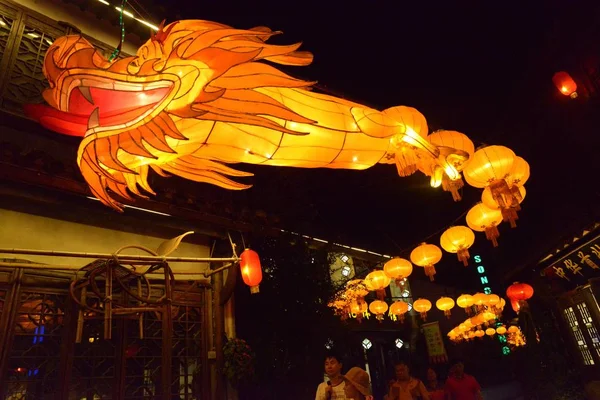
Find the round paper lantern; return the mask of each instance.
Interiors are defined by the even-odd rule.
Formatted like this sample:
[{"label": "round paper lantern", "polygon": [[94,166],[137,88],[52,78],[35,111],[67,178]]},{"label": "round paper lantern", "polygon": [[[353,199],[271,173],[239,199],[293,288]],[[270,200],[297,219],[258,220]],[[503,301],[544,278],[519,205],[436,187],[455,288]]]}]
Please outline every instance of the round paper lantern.
[{"label": "round paper lantern", "polygon": [[472,296],[473,302],[474,305],[480,308],[484,305],[487,299],[487,295],[483,293],[477,293]]},{"label": "round paper lantern", "polygon": [[[474,147],[473,143],[467,136],[462,133],[455,131],[440,130],[429,135],[426,139],[440,150],[440,156],[443,160],[442,164],[445,168],[437,167],[443,172],[441,182],[443,190],[451,192],[454,200],[457,201],[462,200],[459,191],[464,185],[462,178],[460,174],[468,160],[474,155]],[[428,167],[429,174],[424,171],[426,175],[431,176],[434,169]]]},{"label": "round paper lantern", "polygon": [[480,329],[475,331],[475,336],[479,338],[482,338],[485,334],[486,333],[482,330]]},{"label": "round paper lantern", "polygon": [[483,315],[482,314],[478,314],[468,320],[473,326],[479,326],[485,323],[486,322]]},{"label": "round paper lantern", "polygon": [[577,84],[573,79],[566,71],[561,71],[554,74],[552,80],[554,84],[561,94],[568,96],[572,98],[577,98]]},{"label": "round paper lantern", "polygon": [[412,251],[410,255],[410,259],[414,264],[425,268],[425,273],[430,279],[432,281],[434,280],[435,270],[435,264],[439,262],[442,257],[442,252],[438,246],[431,244],[423,243]]},{"label": "round paper lantern", "polygon": [[525,283],[520,283],[516,282],[509,286],[506,292],[507,296],[511,301],[512,308],[515,312],[519,312],[521,306],[519,302],[525,302],[532,297],[534,293],[534,289],[529,285]]},{"label": "round paper lantern", "polygon": [[472,339],[476,337],[476,336],[474,331],[469,331],[467,335],[469,339]]},{"label": "round paper lantern", "polygon": [[521,209],[520,203],[525,199],[526,191],[524,186],[513,186],[509,194],[502,194],[498,197],[494,198],[489,187],[483,190],[481,199],[483,204],[490,209],[496,210],[500,211],[504,221],[509,222],[512,228],[516,227],[516,220],[518,220],[518,213]]},{"label": "round paper lantern", "polygon": [[455,304],[454,300],[448,297],[442,297],[436,301],[436,306],[439,310],[443,311],[445,316],[449,318],[451,314],[451,309],[454,308]]},{"label": "round paper lantern", "polygon": [[493,328],[487,328],[485,332],[487,336],[493,336],[496,332],[497,331]]},{"label": "round paper lantern", "polygon": [[514,160],[516,156],[512,150],[503,146],[488,146],[481,149],[477,150],[467,164],[464,170],[464,175],[467,182],[472,186],[478,188],[483,188],[491,185],[497,181],[503,180],[510,174]]},{"label": "round paper lantern", "polygon": [[513,163],[509,175],[506,179],[510,187],[515,186],[519,187],[524,185],[530,177],[530,167],[526,160],[525,161],[522,157],[516,156],[513,161]]},{"label": "round paper lantern", "polygon": [[517,326],[513,325],[512,325],[508,328],[508,332],[510,333],[514,333],[513,334],[519,331],[520,330]]},{"label": "round paper lantern", "polygon": [[385,312],[388,310],[388,306],[386,302],[379,300],[375,300],[369,304],[369,308],[370,312],[374,314],[379,321],[382,321],[384,317]]},{"label": "round paper lantern", "polygon": [[407,313],[409,309],[407,303],[403,301],[395,301],[390,307],[390,314],[394,315],[395,316],[402,322],[404,321],[405,314]]},{"label": "round paper lantern", "polygon": [[413,307],[416,311],[420,313],[421,318],[426,321],[427,316],[427,312],[431,309],[432,305],[430,301],[429,300],[420,298],[413,303]]},{"label": "round paper lantern", "polygon": [[504,326],[498,326],[500,327],[496,328],[496,333],[500,335],[504,335],[507,331],[507,328]]},{"label": "round paper lantern", "polygon": [[467,224],[472,230],[480,232],[485,232],[486,238],[492,242],[494,247],[498,246],[497,238],[500,236],[497,227],[503,220],[502,213],[498,210],[494,210],[487,207],[482,203],[478,203],[469,210],[466,216],[466,220]]},{"label": "round paper lantern", "polygon": [[469,314],[468,310],[473,304],[473,299],[471,295],[465,294],[463,294],[457,298],[456,304],[467,311],[467,314]]},{"label": "round paper lantern", "polygon": [[506,300],[505,302],[504,298],[500,298],[500,301],[497,307],[498,309],[503,310],[506,304]]},{"label": "round paper lantern", "polygon": [[413,268],[411,262],[405,259],[401,258],[395,258],[385,263],[383,270],[386,275],[390,278],[395,280],[399,284],[406,278],[411,275]]},{"label": "round paper lantern", "polygon": [[366,302],[362,301],[353,301],[350,305],[350,312],[353,314],[358,315],[356,316],[361,315],[368,310],[368,307]]},{"label": "round paper lantern", "polygon": [[486,294],[486,299],[484,304],[488,306],[493,307],[500,303],[500,298],[498,295],[494,294],[488,294],[487,296]]},{"label": "round paper lantern", "polygon": [[440,246],[446,251],[450,253],[456,253],[459,261],[462,261],[464,266],[468,266],[468,260],[470,257],[468,250],[473,244],[475,240],[475,236],[472,230],[465,226],[454,226],[447,229],[440,237]]},{"label": "round paper lantern", "polygon": [[383,270],[376,270],[371,272],[365,277],[364,282],[367,288],[371,291],[376,291],[377,296],[379,300],[383,300],[385,297],[385,288],[389,286],[391,279],[387,276]]},{"label": "round paper lantern", "polygon": [[254,251],[249,249],[245,249],[240,256],[240,267],[243,280],[245,284],[249,286],[252,294],[259,293],[259,285],[262,280],[262,272],[260,260],[258,254]]}]

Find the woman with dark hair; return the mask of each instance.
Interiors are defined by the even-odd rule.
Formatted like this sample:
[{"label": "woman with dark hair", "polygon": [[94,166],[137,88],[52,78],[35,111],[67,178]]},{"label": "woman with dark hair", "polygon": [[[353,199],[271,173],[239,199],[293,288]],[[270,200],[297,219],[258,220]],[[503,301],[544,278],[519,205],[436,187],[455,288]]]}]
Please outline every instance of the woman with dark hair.
[{"label": "woman with dark hair", "polygon": [[427,371],[427,384],[426,386],[431,400],[446,400],[446,394],[444,388],[440,383],[437,377],[437,373],[434,369],[430,367]]}]

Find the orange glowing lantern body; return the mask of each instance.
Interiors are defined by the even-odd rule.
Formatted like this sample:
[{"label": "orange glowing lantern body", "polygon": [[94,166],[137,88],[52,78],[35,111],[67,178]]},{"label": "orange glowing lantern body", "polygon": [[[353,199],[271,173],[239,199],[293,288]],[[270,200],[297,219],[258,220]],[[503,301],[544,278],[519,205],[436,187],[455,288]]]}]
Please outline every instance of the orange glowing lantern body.
[{"label": "orange glowing lantern body", "polygon": [[406,302],[402,301],[396,301],[390,306],[389,310],[390,314],[396,317],[402,322],[404,321],[405,315],[409,310],[408,304]]},{"label": "orange glowing lantern body", "polygon": [[404,279],[411,275],[413,268],[412,264],[408,260],[401,258],[395,258],[385,263],[383,270],[386,275],[390,278],[395,280],[398,284],[402,283]]},{"label": "orange glowing lantern body", "polygon": [[51,87],[43,93],[48,106],[40,104],[26,106],[27,114],[47,128],[60,133],[81,138],[77,159],[80,170],[94,195],[106,205],[121,210],[123,206],[113,198],[113,194],[131,201],[131,195],[144,196],[141,190],[154,194],[147,180],[150,169],[164,177],[169,174],[234,190],[247,189],[250,185],[235,182],[227,177],[246,177],[252,175],[225,165],[241,163],[308,168],[366,169],[378,163],[397,163],[400,175],[408,175],[416,169],[415,151],[458,179],[456,160],[463,160],[465,151],[445,150],[444,154],[426,139],[428,130],[425,118],[416,109],[399,106],[380,111],[346,100],[309,90],[313,83],[291,77],[272,65],[307,66],[314,59],[309,52],[298,51],[299,45],[268,45],[267,40],[278,33],[264,27],[242,30],[209,21],[186,20],[159,27],[159,31],[139,49],[136,56],[109,61],[82,36],[66,36],[56,39],[46,53],[43,71]]},{"label": "orange glowing lantern body", "polygon": [[508,329],[504,326],[498,326],[500,327],[496,328],[496,333],[500,335],[502,335],[506,334],[507,330]]},{"label": "orange glowing lantern body", "polygon": [[455,304],[454,300],[448,297],[442,297],[436,301],[436,306],[439,310],[443,311],[445,316],[449,318],[451,314],[451,309],[454,308]]},{"label": "orange glowing lantern body", "polygon": [[260,260],[258,254],[254,251],[249,249],[245,249],[242,253],[240,257],[240,267],[244,283],[250,287],[250,291],[254,294],[259,292],[259,285],[262,280],[262,272]]},{"label": "orange glowing lantern body", "polygon": [[503,220],[502,213],[498,210],[494,210],[487,207],[482,203],[478,203],[469,210],[466,216],[466,220],[467,224],[472,230],[480,232],[485,232],[486,238],[492,242],[494,247],[498,246],[497,238],[500,236],[497,227]]},{"label": "orange glowing lantern body", "polygon": [[473,299],[471,295],[465,294],[463,294],[457,298],[456,304],[460,307],[464,309],[468,316],[469,315],[471,314],[470,309],[473,304]]},{"label": "orange glowing lantern body", "polygon": [[468,250],[473,244],[475,240],[475,236],[472,230],[465,226],[456,226],[448,228],[441,236],[440,241],[441,248],[450,253],[456,253],[458,257],[459,261],[463,262],[464,267],[468,265],[468,260],[470,257]]},{"label": "orange glowing lantern body", "polygon": [[484,331],[479,329],[475,331],[475,336],[479,338],[483,338],[481,337],[485,336],[485,332]]},{"label": "orange glowing lantern body", "polygon": [[421,318],[425,321],[427,317],[427,312],[431,309],[432,305],[430,301],[426,299],[419,299],[414,302],[413,306],[414,310],[420,313]]},{"label": "orange glowing lantern body", "polygon": [[490,209],[496,210],[500,211],[504,221],[510,222],[511,227],[516,227],[516,220],[518,220],[518,216],[517,212],[521,210],[520,203],[525,199],[526,191],[524,186],[514,186],[509,193],[511,193],[510,198],[503,194],[499,196],[502,200],[500,205],[493,196],[489,187],[483,190],[481,200],[484,205]]},{"label": "orange glowing lantern body", "polygon": [[511,301],[512,308],[515,312],[519,312],[521,306],[521,302],[525,302],[533,296],[534,292],[533,287],[525,283],[520,283],[516,282],[508,287],[506,292],[507,296]]},{"label": "orange glowing lantern body", "polygon": [[473,305],[477,306],[479,310],[480,309],[485,305],[487,299],[487,295],[483,293],[476,293],[476,294],[472,296],[473,301]]},{"label": "orange glowing lantern body", "polygon": [[361,299],[360,300],[356,300],[351,302],[350,307],[350,316],[357,319],[360,323],[361,322],[363,317],[367,317],[368,319],[368,304]]},{"label": "orange glowing lantern body", "polygon": [[488,294],[487,296],[486,294],[486,299],[484,304],[488,306],[489,307],[496,307],[500,302],[500,298],[498,295],[494,294]]},{"label": "orange glowing lantern body", "polygon": [[496,332],[497,331],[493,328],[488,328],[487,330],[486,328],[485,334],[489,336],[493,336]]},{"label": "orange glowing lantern body", "polygon": [[515,333],[519,331],[520,331],[519,327],[515,326],[516,325],[512,325],[507,329],[508,333]]},{"label": "orange glowing lantern body", "polygon": [[463,170],[467,162],[474,155],[474,146],[472,141],[465,135],[456,131],[439,130],[429,135],[427,139],[430,143],[438,148],[440,152],[439,160],[436,162],[430,158],[424,157],[419,164],[419,169],[426,175],[431,177],[431,187],[437,187],[442,186],[443,190],[451,192],[454,200],[457,201],[462,200],[459,191],[464,185],[460,172]]},{"label": "orange glowing lantern body", "polygon": [[554,84],[561,94],[575,98],[578,96],[576,91],[577,89],[577,84],[567,72],[561,71],[554,74],[552,80]]},{"label": "orange glowing lantern body", "polygon": [[430,279],[432,281],[434,280],[435,270],[435,264],[439,262],[442,257],[442,253],[439,247],[432,244],[423,243],[412,251],[410,255],[410,259],[412,263],[421,267],[425,268],[425,273]]},{"label": "orange glowing lantern body", "polygon": [[374,314],[379,321],[382,321],[384,317],[385,312],[388,310],[388,306],[386,302],[379,300],[375,300],[369,304],[369,308],[370,312]]},{"label": "orange glowing lantern body", "polygon": [[385,290],[389,285],[391,281],[390,277],[387,276],[384,271],[380,270],[376,270],[371,272],[365,277],[364,282],[368,290],[372,291],[376,291],[377,296],[379,300],[383,300],[385,297]]}]

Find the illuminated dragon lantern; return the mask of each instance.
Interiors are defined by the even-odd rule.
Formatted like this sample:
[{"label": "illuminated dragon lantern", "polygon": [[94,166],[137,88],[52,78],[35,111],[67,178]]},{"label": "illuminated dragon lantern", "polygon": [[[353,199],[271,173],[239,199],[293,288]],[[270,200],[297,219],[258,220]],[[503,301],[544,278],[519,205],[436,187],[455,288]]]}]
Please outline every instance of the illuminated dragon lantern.
[{"label": "illuminated dragon lantern", "polygon": [[291,77],[275,68],[273,64],[303,66],[312,63],[312,54],[298,50],[300,44],[284,46],[266,44],[267,39],[277,33],[265,27],[242,30],[207,21],[190,20],[176,22],[160,28],[138,51],[136,56],[110,62],[82,36],[67,36],[57,39],[47,52],[43,71],[51,86],[43,93],[47,104],[26,105],[26,112],[44,126],[59,133],[82,137],[77,160],[82,174],[95,196],[108,206],[121,210],[121,204],[112,198],[113,193],[129,200],[132,195],[144,196],[140,188],[149,193],[153,193],[147,182],[149,168],[162,176],[175,175],[194,181],[210,183],[228,189],[244,189],[250,187],[225,177],[242,177],[252,175],[232,168],[226,164],[244,163],[312,168],[366,169],[378,163],[396,163],[400,176],[410,175],[418,169],[439,182],[442,176],[451,181],[461,180],[460,170],[472,152],[472,142],[466,149],[428,140],[426,119],[416,109],[400,106],[380,111],[342,99],[310,91],[313,83]]}]

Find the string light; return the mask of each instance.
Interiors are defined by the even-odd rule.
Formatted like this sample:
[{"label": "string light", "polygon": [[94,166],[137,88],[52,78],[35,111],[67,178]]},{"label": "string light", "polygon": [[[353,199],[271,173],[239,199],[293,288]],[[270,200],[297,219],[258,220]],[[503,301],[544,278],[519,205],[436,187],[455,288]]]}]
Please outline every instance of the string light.
[{"label": "string light", "polygon": [[[138,22],[146,26],[155,31],[158,31],[159,28],[155,25],[149,22],[139,18],[136,18],[131,12],[127,11],[122,11],[123,9],[124,4],[123,3],[122,7],[114,6],[114,9],[120,13],[121,13],[121,17],[122,19],[122,14],[124,14],[129,17],[134,19]],[[107,6],[112,7],[111,3],[105,0],[96,0],[99,2]]]}]

